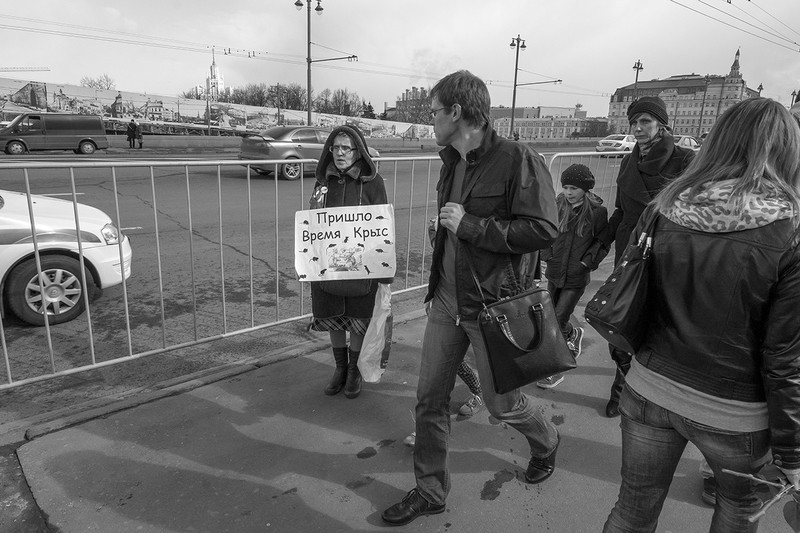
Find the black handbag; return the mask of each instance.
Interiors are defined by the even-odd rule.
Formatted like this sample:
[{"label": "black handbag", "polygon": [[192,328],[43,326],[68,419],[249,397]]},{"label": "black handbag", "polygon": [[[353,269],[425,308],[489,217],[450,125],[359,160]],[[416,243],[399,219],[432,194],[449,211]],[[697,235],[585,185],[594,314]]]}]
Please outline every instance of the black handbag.
[{"label": "black handbag", "polygon": [[[487,304],[470,258],[466,257],[484,307],[479,316],[478,323],[485,345],[492,374],[494,390],[500,395],[552,375],[576,368],[576,362],[559,327],[550,293],[537,285],[523,292],[514,276],[519,294]],[[509,269],[513,276],[513,270],[509,264]]]},{"label": "black handbag", "polygon": [[600,287],[594,297],[590,299],[585,308],[585,319],[597,332],[613,346],[630,354],[634,354],[640,347],[646,333],[649,320],[648,298],[649,294],[649,268],[653,243],[653,235],[658,214],[652,207],[647,213],[648,217],[641,234],[636,242],[628,244],[620,260],[609,277]]},{"label": "black handbag", "polygon": [[347,297],[356,297],[365,296],[369,294],[372,288],[372,280],[367,278],[362,279],[340,280],[329,280],[320,282],[320,288],[325,292],[332,295]]}]

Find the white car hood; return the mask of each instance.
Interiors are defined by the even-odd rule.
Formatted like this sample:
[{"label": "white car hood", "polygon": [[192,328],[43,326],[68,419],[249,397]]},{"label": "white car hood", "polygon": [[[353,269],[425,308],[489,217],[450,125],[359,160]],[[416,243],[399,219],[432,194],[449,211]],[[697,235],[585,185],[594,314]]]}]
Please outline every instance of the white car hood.
[{"label": "white car hood", "polygon": [[[30,195],[35,217],[34,221],[38,239],[53,242],[75,242],[76,225],[73,205],[71,201],[36,195]],[[24,193],[0,189],[0,194],[4,204],[0,209],[0,244],[14,244],[31,241],[31,227],[28,203]],[[78,203],[78,211],[80,219],[81,241],[87,243],[104,243],[100,230],[105,225],[113,221],[104,212],[93,207]]]}]

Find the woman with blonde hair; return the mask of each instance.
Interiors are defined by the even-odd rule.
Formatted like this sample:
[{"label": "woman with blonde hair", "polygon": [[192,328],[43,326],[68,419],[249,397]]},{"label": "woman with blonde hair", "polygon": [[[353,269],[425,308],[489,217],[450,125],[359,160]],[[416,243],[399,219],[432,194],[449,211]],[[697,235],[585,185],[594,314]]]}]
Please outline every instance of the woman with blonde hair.
[{"label": "woman with blonde hair", "polygon": [[636,239],[645,224],[655,216],[650,274],[649,319],[645,340],[632,361],[620,400],[622,439],[622,482],[617,502],[605,524],[604,532],[653,532],[677,465],[688,442],[695,444],[709,464],[716,480],[716,501],[710,532],[757,531],[758,524],[747,520],[762,507],[753,480],[729,473],[755,474],[770,460],[794,487],[800,487],[800,336],[796,316],[800,301],[800,124],[783,106],[766,98],[753,98],[735,104],[720,117],[694,161],[682,175],[667,185],[640,219],[631,239]]}]

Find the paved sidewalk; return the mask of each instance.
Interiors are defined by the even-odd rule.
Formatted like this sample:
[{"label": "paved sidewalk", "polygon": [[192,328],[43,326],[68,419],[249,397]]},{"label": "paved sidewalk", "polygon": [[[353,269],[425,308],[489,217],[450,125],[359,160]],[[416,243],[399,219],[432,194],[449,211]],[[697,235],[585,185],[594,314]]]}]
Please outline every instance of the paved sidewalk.
[{"label": "paved sidewalk", "polygon": [[[426,320],[419,313],[412,313],[396,326],[389,367],[379,384],[366,384],[360,398],[328,397],[321,392],[333,368],[327,348],[261,367],[181,393],[35,438],[17,451],[33,495],[52,526],[63,532],[324,532],[385,530],[379,514],[413,487],[412,452],[402,441],[411,430],[420,346]],[[605,344],[588,328],[579,365],[559,386],[546,392],[533,386],[526,388],[563,435],[555,475],[542,485],[532,486],[521,481],[529,454],[524,438],[483,411],[470,419],[453,418],[450,462],[453,485],[445,513],[421,518],[397,531],[440,531],[463,532],[515,531],[598,532],[617,496],[620,461],[618,420],[602,416],[613,370]],[[693,447],[681,461],[657,531],[682,533],[708,530],[712,510],[700,501],[699,453]],[[789,531],[778,505],[762,520],[761,531]],[[452,397],[452,413],[469,393],[460,381]]]}]

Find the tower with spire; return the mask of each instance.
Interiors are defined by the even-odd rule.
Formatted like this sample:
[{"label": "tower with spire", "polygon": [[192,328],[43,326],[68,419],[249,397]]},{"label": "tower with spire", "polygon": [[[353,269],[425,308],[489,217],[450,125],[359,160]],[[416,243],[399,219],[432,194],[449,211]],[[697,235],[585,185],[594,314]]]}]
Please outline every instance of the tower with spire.
[{"label": "tower with spire", "polygon": [[206,80],[206,90],[210,101],[217,101],[221,92],[224,91],[224,81],[215,61],[215,52],[213,47],[212,50],[212,63],[210,69],[210,75]]}]

